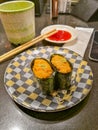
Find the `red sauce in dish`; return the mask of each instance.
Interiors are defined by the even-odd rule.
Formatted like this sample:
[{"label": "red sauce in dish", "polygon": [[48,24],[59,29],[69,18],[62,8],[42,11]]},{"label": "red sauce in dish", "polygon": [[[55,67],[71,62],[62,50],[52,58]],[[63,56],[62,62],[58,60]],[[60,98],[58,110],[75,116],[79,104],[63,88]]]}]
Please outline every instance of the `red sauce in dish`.
[{"label": "red sauce in dish", "polygon": [[58,30],[58,32],[47,38],[50,40],[57,41],[65,41],[70,39],[71,37],[71,33],[67,31],[62,30]]}]

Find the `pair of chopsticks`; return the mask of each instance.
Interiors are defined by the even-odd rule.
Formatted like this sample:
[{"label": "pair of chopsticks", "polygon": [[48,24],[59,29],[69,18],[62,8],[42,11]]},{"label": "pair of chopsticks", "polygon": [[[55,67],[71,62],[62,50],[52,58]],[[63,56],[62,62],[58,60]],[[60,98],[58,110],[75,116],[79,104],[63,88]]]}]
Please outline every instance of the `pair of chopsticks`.
[{"label": "pair of chopsticks", "polygon": [[52,35],[58,31],[55,29],[54,29],[50,31],[37,37],[30,41],[17,47],[14,49],[0,56],[0,63],[6,60],[7,60],[13,56],[21,52],[35,44],[39,42]]}]

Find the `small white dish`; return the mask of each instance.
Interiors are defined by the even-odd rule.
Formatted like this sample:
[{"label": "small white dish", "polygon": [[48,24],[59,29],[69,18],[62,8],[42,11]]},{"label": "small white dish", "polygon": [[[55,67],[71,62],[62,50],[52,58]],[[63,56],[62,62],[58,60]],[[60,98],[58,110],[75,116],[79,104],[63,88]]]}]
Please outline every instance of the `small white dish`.
[{"label": "small white dish", "polygon": [[70,26],[57,24],[58,25],[52,25],[48,26],[43,29],[42,28],[41,34],[44,34],[48,32],[53,29],[61,30],[69,32],[71,34],[71,38],[67,40],[62,40],[58,41],[56,40],[52,40],[48,38],[45,38],[46,41],[59,44],[66,43],[70,43],[74,41],[77,37],[77,33],[76,29]]}]

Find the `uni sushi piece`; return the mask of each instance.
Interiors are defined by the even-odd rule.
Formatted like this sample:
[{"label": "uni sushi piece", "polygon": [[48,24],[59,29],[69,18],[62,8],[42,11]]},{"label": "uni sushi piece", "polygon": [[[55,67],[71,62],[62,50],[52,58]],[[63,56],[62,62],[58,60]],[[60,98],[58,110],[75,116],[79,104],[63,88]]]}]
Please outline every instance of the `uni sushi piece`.
[{"label": "uni sushi piece", "polygon": [[33,72],[36,79],[37,79],[38,83],[42,90],[43,94],[51,95],[54,90],[54,72],[50,62],[47,60],[43,58],[36,58],[32,61],[31,66],[31,68]]},{"label": "uni sushi piece", "polygon": [[73,69],[72,65],[63,55],[59,54],[53,54],[52,56],[51,54],[50,61],[56,73],[55,74],[55,87],[56,91],[58,89],[69,89],[70,85],[71,85],[71,81],[72,69]]}]

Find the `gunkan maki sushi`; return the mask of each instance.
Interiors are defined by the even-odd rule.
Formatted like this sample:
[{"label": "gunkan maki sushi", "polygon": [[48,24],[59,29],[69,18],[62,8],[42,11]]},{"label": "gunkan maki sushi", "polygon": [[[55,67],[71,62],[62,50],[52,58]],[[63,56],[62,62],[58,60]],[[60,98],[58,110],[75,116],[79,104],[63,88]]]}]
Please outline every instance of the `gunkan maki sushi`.
[{"label": "gunkan maki sushi", "polygon": [[33,70],[34,75],[36,78],[40,87],[42,90],[43,94],[51,95],[52,91],[53,93],[54,87],[54,72],[52,67],[49,61],[43,58],[35,58],[32,62],[31,66],[32,72]]},{"label": "gunkan maki sushi", "polygon": [[53,54],[52,56],[51,54],[50,61],[51,63],[54,68],[55,72],[56,70],[55,77],[55,87],[56,91],[58,89],[67,89],[65,90],[69,89],[70,85],[71,85],[71,81],[72,69],[73,68],[72,65],[63,55],[59,54]]}]

